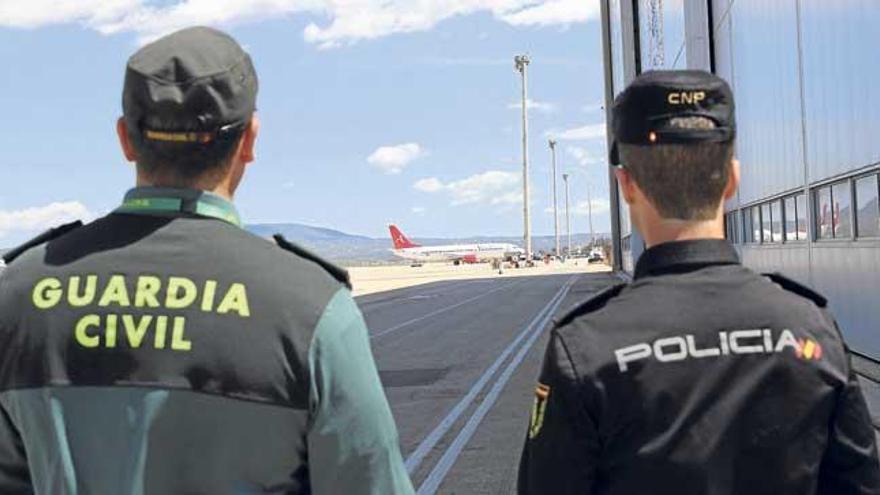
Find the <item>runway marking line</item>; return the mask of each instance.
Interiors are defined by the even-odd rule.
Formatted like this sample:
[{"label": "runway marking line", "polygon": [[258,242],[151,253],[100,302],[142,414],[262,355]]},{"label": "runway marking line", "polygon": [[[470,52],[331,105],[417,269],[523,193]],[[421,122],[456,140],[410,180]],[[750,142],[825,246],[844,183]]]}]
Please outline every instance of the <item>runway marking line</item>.
[{"label": "runway marking line", "polygon": [[412,319],[378,332],[370,336],[370,339],[377,339],[401,329],[405,327],[451,310],[483,298],[494,293],[511,287],[524,282],[520,280],[515,282],[509,283],[483,293],[479,295],[439,309],[418,317]]},{"label": "runway marking line", "polygon": [[484,372],[474,384],[468,392],[424,439],[407,458],[405,463],[408,473],[413,474],[426,457],[476,398],[491,378],[517,347],[529,334],[539,322],[545,322],[539,326],[542,331],[555,310],[564,298],[577,276],[567,281],[543,308],[538,313],[525,328],[502,352],[498,357]]},{"label": "runway marking line", "polygon": [[537,325],[527,327],[526,332],[531,331],[531,335],[497,379],[486,396],[453,441],[417,491],[417,495],[434,495],[450,470],[482,421],[494,405],[508,381],[540,335],[544,332],[545,328],[579,276],[575,275],[565,283],[558,294],[543,311],[543,317]]}]

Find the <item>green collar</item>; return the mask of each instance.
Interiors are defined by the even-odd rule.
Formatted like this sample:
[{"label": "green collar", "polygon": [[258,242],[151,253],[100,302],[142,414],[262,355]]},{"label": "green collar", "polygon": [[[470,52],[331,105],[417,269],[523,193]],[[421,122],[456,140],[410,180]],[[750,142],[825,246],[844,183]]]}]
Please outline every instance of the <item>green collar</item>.
[{"label": "green collar", "polygon": [[114,211],[118,213],[139,214],[163,216],[172,216],[178,213],[186,213],[223,220],[241,228],[242,223],[235,207],[232,203],[220,196],[206,191],[187,189],[152,187],[139,187],[130,190],[126,193],[123,204]]}]

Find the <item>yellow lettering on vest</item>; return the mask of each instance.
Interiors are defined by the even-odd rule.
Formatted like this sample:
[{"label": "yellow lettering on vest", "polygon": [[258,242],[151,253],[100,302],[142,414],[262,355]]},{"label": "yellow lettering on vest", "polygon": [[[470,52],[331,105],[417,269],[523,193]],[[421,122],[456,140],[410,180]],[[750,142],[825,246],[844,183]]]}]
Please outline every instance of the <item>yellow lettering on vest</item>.
[{"label": "yellow lettering on vest", "polygon": [[135,349],[140,347],[146,335],[148,329],[153,319],[153,315],[144,315],[136,323],[133,315],[123,315],[122,318],[123,324],[130,347]]},{"label": "yellow lettering on vest", "polygon": [[69,279],[67,298],[71,307],[83,307],[93,303],[96,295],[97,285],[97,275],[87,275],[85,282],[85,286],[81,295],[80,288],[81,276],[73,276]]},{"label": "yellow lettering on vest", "polygon": [[101,321],[99,315],[87,315],[80,319],[75,328],[75,338],[80,345],[86,348],[97,348],[100,344],[100,337],[95,335],[93,336],[88,334],[87,331],[90,327],[99,327]]},{"label": "yellow lettering on vest", "polygon": [[230,287],[220,304],[217,310],[217,314],[225,314],[235,310],[241,317],[250,317],[250,312],[245,284],[237,283],[233,283]]},{"label": "yellow lettering on vest", "polygon": [[157,349],[164,349],[166,344],[166,337],[167,329],[168,317],[163,315],[164,316],[158,316],[156,320],[156,329],[154,339],[154,347]]},{"label": "yellow lettering on vest", "polygon": [[126,307],[130,306],[130,302],[125,277],[121,275],[113,275],[109,281],[98,304],[98,306],[105,307],[115,304],[119,306]]},{"label": "yellow lettering on vest", "polygon": [[169,277],[165,307],[169,309],[184,309],[191,305],[195,300],[197,296],[197,287],[191,280],[180,277]]},{"label": "yellow lettering on vest", "polygon": [[118,316],[114,314],[106,316],[105,342],[104,345],[107,348],[115,348],[117,340],[117,330]]},{"label": "yellow lettering on vest", "polygon": [[46,278],[39,281],[34,287],[32,294],[32,299],[36,308],[45,310],[53,307],[58,304],[62,297],[61,282],[56,278]]},{"label": "yellow lettering on vest", "polygon": [[213,310],[215,296],[218,283],[213,280],[206,281],[201,304],[201,310],[205,312],[209,312]]},{"label": "yellow lettering on vest", "polygon": [[175,317],[173,323],[173,327],[171,347],[172,350],[181,351],[190,351],[192,346],[190,341],[186,340],[184,335],[185,327],[185,317]]},{"label": "yellow lettering on vest", "polygon": [[139,308],[148,307],[155,308],[160,306],[158,298],[158,294],[161,288],[161,281],[158,277],[143,275],[138,278],[137,289],[135,295],[135,306]]},{"label": "yellow lettering on vest", "polygon": [[670,93],[668,96],[668,102],[673,105],[677,105],[681,104],[680,94],[678,93]]}]

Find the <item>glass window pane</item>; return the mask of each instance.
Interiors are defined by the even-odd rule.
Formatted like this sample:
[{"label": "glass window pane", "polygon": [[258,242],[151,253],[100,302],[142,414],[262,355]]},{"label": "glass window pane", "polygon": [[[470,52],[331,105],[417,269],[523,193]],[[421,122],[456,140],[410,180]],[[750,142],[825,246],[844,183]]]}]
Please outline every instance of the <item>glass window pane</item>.
[{"label": "glass window pane", "polygon": [[817,238],[822,239],[829,239],[833,238],[831,203],[831,189],[828,187],[824,187],[816,191],[816,207],[815,212],[817,231]]},{"label": "glass window pane", "polygon": [[878,176],[875,175],[862,178],[856,181],[857,218],[857,232],[859,237],[880,237],[880,205],[878,205]]},{"label": "glass window pane", "polygon": [[777,243],[782,242],[782,222],[781,201],[775,200],[770,205],[772,242]]},{"label": "glass window pane", "polygon": [[794,196],[790,196],[784,199],[784,221],[785,237],[786,241],[795,241],[798,239],[797,234],[797,228],[796,205]]},{"label": "glass window pane", "polygon": [[832,198],[834,205],[834,237],[838,239],[844,239],[851,238],[853,233],[852,220],[851,196],[850,181],[846,181],[832,185]]},{"label": "glass window pane", "polygon": [[761,207],[761,236],[762,242],[767,243],[772,242],[771,233],[771,218],[770,207],[769,203],[764,203]]},{"label": "glass window pane", "polygon": [[734,241],[738,244],[742,242],[741,234],[742,230],[741,219],[742,218],[739,211],[732,213],[732,218],[734,222]]},{"label": "glass window pane", "polygon": [[807,209],[806,194],[800,194],[796,196],[796,206],[797,210],[796,214],[797,222],[797,240],[807,240]]},{"label": "glass window pane", "polygon": [[751,243],[753,238],[751,222],[751,214],[750,209],[741,209],[743,232],[743,243]]},{"label": "glass window pane", "polygon": [[751,212],[752,232],[752,242],[757,243],[761,243],[761,231],[760,210],[758,206],[753,206],[755,207],[750,208]]}]

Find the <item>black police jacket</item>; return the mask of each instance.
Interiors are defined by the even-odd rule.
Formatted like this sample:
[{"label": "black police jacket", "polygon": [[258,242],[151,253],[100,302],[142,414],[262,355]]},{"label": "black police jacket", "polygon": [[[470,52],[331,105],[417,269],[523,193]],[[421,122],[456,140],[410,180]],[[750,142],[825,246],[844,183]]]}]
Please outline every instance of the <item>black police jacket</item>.
[{"label": "black police jacket", "polygon": [[633,283],[614,287],[577,308],[554,327],[541,374],[521,462],[518,485],[520,494],[749,494],[880,494],[880,469],[870,417],[841,336],[821,296],[782,277],[760,276],[740,265],[735,250],[723,240],[700,240],[661,244],[646,251],[639,260]]}]

